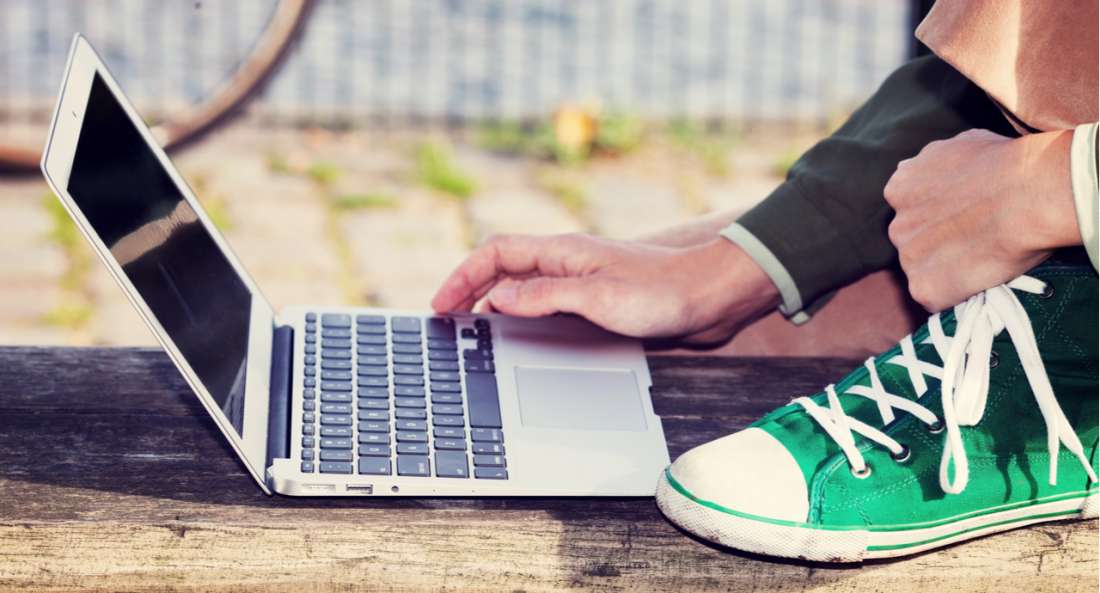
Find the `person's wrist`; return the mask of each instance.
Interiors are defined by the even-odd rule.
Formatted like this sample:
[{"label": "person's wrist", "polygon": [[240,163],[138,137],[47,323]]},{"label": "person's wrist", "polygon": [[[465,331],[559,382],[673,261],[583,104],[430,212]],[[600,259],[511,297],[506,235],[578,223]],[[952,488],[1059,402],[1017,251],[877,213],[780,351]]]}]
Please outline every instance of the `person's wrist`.
[{"label": "person's wrist", "polygon": [[699,282],[694,284],[688,298],[689,305],[697,312],[706,312],[712,321],[734,321],[752,318],[777,307],[781,300],[778,289],[763,269],[739,246],[721,237],[717,237],[709,241],[683,250],[683,256],[698,273]]},{"label": "person's wrist", "polygon": [[1077,221],[1071,182],[1070,161],[1071,130],[1027,135],[1013,141],[1013,152],[1005,172],[1010,184],[1006,193],[1009,203],[1000,211],[1004,214],[1000,219],[1000,235],[1019,251],[1035,253],[1074,244],[1080,244],[1081,240]]}]

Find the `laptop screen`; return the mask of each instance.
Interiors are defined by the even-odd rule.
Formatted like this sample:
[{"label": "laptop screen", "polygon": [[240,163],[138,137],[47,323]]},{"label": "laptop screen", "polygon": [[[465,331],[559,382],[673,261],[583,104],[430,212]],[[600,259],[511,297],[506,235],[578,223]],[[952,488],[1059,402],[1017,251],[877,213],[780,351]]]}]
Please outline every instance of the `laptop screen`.
[{"label": "laptop screen", "polygon": [[237,431],[242,432],[247,354],[252,295],[104,81],[97,74],[92,85],[67,190],[167,334]]}]

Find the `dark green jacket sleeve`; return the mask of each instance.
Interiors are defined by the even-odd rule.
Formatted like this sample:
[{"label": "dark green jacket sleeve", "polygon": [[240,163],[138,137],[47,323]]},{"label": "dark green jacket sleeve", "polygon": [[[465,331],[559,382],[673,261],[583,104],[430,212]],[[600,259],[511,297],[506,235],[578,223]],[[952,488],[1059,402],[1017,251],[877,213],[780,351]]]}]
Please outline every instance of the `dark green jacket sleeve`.
[{"label": "dark green jacket sleeve", "polygon": [[871,98],[853,114],[842,127],[808,151],[792,166],[786,180],[768,198],[738,219],[738,224],[764,246],[792,278],[803,308],[811,307],[815,300],[874,271],[894,264],[897,255],[886,234],[893,213],[883,198],[883,190],[899,161],[912,157],[929,142],[950,137],[971,128],[986,128],[1005,135],[1017,135],[995,104],[978,87],[937,57],[931,55],[909,61],[889,76]]}]

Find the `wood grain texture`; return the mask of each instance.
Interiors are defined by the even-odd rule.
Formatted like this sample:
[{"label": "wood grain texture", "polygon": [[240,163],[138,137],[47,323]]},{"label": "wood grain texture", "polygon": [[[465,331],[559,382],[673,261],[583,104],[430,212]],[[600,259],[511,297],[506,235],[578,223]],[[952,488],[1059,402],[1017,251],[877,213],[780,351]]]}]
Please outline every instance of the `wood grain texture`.
[{"label": "wood grain texture", "polygon": [[[0,591],[526,591],[883,591],[934,590],[940,593],[979,591],[1095,591],[1098,571],[1096,522],[1073,522],[1023,529],[903,560],[845,568],[770,561],[720,549],[687,536],[663,519],[651,499],[295,499],[261,494],[162,352],[144,349],[64,349],[0,348],[0,571]],[[796,394],[811,392],[849,370],[853,362],[835,359],[727,359],[700,357],[652,357],[654,405],[664,420],[672,455],[738,429]]]}]

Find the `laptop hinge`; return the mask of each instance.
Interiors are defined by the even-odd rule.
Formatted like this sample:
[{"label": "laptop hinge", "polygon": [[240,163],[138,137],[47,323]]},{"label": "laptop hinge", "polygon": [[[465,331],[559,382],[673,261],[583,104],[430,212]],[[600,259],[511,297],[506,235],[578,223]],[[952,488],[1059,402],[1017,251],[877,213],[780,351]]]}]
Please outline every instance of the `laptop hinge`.
[{"label": "laptop hinge", "polygon": [[267,466],[270,467],[274,459],[289,458],[290,442],[291,405],[290,407],[293,363],[293,329],[289,326],[276,326],[274,330],[272,352],[268,423]]}]

